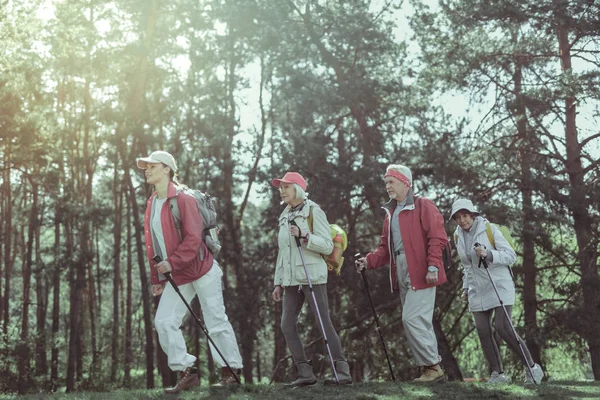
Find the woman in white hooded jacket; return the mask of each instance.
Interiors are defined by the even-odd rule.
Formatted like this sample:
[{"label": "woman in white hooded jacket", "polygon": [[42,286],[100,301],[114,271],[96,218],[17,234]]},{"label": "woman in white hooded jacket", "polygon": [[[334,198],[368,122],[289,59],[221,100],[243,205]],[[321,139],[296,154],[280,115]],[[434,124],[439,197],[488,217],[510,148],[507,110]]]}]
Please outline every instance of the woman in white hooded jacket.
[{"label": "woman in white hooded jacket", "polygon": [[[311,364],[306,355],[298,330],[298,317],[305,301],[307,300],[318,324],[322,326],[325,331],[338,379],[328,379],[323,382],[327,385],[337,384],[342,385],[353,384],[348,363],[344,357],[339,337],[333,326],[329,313],[327,289],[328,268],[322,256],[332,253],[333,248],[330,227],[325,213],[318,205],[307,198],[305,179],[298,172],[287,172],[283,178],[272,180],[273,186],[278,187],[282,202],[287,205],[279,217],[278,240],[278,253],[274,281],[273,300],[283,302],[282,307],[281,328],[297,368],[297,379],[290,385],[294,387],[309,386],[317,383]],[[312,299],[309,289],[307,272],[310,278],[316,303]],[[296,243],[296,238],[300,239],[304,261],[302,259]],[[319,308],[320,317],[315,308]],[[312,218],[312,229],[309,222]]]},{"label": "woman in white hooded jacket", "polygon": [[[521,357],[530,366],[533,376],[526,370],[525,384],[539,384],[544,375],[540,366],[534,362],[523,340],[515,334],[501,307],[499,296],[510,318],[515,298],[515,288],[510,267],[517,259],[516,253],[497,226],[481,216],[469,199],[458,199],[452,206],[451,218],[458,223],[454,236],[456,248],[463,266],[463,293],[461,297],[469,302],[469,310],[473,313],[476,326],[484,354],[492,372],[488,383],[509,383],[509,378],[504,374],[499,350],[493,335],[492,324],[492,315],[494,315],[495,330],[506,343],[510,349]],[[480,262],[480,258],[485,259],[489,267],[489,274]],[[488,226],[493,236],[493,245],[488,236]],[[498,293],[496,293],[490,277],[494,282]],[[518,342],[524,348],[522,353]]]}]

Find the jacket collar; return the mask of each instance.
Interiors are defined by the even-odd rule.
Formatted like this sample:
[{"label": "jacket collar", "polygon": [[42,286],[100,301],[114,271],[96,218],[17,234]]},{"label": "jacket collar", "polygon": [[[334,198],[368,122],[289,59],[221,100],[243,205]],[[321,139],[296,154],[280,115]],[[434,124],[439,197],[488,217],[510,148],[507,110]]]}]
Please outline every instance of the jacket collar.
[{"label": "jacket collar", "polygon": [[[407,195],[405,209],[414,209],[415,198],[412,189],[410,189]],[[392,214],[397,205],[397,200],[395,199],[390,199],[389,201],[382,205],[383,210],[387,209]]]},{"label": "jacket collar", "polygon": [[304,202],[294,208],[288,205],[285,207],[280,216],[280,218],[286,215],[291,212],[295,213],[296,216],[299,216],[308,217],[310,212],[310,207],[314,204],[311,200],[307,199]]},{"label": "jacket collar", "polygon": [[[177,186],[171,181],[170,181],[168,185],[167,194],[167,199],[173,198],[174,197],[178,195],[181,190],[183,190],[183,187]],[[155,190],[147,201],[152,202],[157,196],[157,192]]]},{"label": "jacket collar", "polygon": [[[473,225],[469,231],[470,233],[474,228],[474,234],[478,234],[482,232],[486,231],[487,227],[486,223],[489,221],[485,218],[481,216],[477,216],[474,221]],[[463,230],[459,225],[454,232],[458,235],[463,234],[467,234],[467,232]]]}]

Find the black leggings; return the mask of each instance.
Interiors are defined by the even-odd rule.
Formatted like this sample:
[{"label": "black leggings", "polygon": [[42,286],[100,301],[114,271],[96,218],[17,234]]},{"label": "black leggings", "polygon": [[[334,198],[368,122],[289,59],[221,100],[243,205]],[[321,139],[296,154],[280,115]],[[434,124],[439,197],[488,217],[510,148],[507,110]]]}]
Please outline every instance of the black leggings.
[{"label": "black leggings", "polygon": [[[512,330],[509,322],[501,306],[496,308],[480,312],[473,312],[474,317],[477,330],[485,357],[490,367],[491,371],[503,372],[502,363],[498,346],[493,336],[492,321],[492,314],[494,314],[495,329],[498,334],[507,344],[510,349],[517,354],[530,366],[534,364],[529,351],[524,342],[519,336],[515,337],[515,333]],[[505,306],[510,319],[512,311],[512,306]],[[522,343],[523,350],[525,354],[525,359],[523,359],[518,340]]]}]

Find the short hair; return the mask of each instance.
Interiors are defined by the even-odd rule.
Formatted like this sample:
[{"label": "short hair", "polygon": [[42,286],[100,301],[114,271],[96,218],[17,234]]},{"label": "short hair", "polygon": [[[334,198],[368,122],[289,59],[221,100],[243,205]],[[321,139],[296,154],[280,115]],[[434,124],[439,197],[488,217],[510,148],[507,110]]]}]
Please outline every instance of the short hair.
[{"label": "short hair", "polygon": [[307,199],[308,195],[308,193],[304,190],[297,184],[293,183],[293,187],[295,188],[296,192],[296,198],[299,199],[303,200]]},{"label": "short hair", "polygon": [[471,210],[464,209],[460,209],[454,213],[452,217],[453,220],[456,220],[459,213],[463,212],[470,215],[473,220],[478,216],[480,215],[479,213],[470,211]]}]

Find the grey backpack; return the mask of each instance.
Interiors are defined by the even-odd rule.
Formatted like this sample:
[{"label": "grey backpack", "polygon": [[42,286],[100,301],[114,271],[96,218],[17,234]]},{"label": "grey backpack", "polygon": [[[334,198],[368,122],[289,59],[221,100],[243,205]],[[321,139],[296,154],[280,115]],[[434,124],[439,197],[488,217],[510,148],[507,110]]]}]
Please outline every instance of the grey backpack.
[{"label": "grey backpack", "polygon": [[[213,255],[217,255],[221,249],[221,245],[218,236],[219,230],[217,224],[217,214],[212,197],[207,193],[183,186],[177,189],[177,196],[182,192],[193,196],[196,199],[198,210],[203,222],[203,228],[202,237],[208,249]],[[171,212],[174,218],[175,225],[181,241],[182,240],[181,229],[181,218],[176,196],[169,199]],[[200,260],[204,261],[204,256],[201,246],[200,251]]]}]

